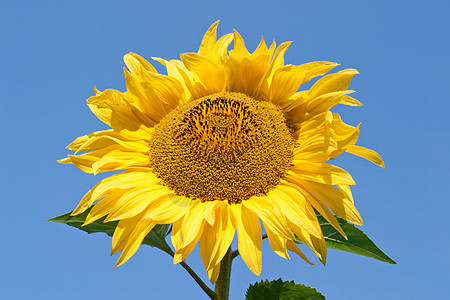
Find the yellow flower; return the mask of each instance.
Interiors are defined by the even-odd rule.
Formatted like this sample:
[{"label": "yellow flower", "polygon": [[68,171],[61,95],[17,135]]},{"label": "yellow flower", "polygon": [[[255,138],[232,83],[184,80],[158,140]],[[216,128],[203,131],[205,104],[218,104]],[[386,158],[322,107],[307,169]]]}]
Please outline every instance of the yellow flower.
[{"label": "yellow flower", "polygon": [[[263,39],[253,54],[248,52],[241,36],[235,31],[216,40],[217,21],[206,32],[198,52],[181,54],[181,61],[152,58],[167,67],[167,75],[159,74],[150,63],[134,53],[124,55],[127,92],[105,90],[88,99],[88,104],[93,113],[113,129],[92,133],[78,138],[67,147],[76,152],[59,162],[73,164],[84,172],[95,174],[108,171],[123,171],[101,181],[86,194],[72,215],[80,214],[95,203],[86,220],[86,225],[107,215],[106,221],[119,221],[113,237],[112,254],[123,251],[116,265],[121,265],[134,254],[145,237],[156,224],[173,224],[171,240],[176,251],[174,263],[183,261],[198,243],[201,256],[210,279],[214,283],[218,275],[221,260],[230,246],[236,231],[240,255],[252,272],[259,275],[261,271],[262,223],[272,249],[280,256],[289,259],[288,249],[310,263],[294,242],[297,236],[325,263],[326,246],[315,210],[345,236],[333,214],[359,225],[363,222],[355,207],[349,186],[355,182],[345,170],[326,162],[345,152],[363,157],[381,166],[383,162],[376,152],[356,145],[360,128],[343,123],[338,114],[329,112],[337,104],[357,106],[361,103],[347,95],[353,92],[347,89],[357,70],[349,69],[321,77],[309,90],[298,91],[300,86],[315,77],[323,75],[335,67],[336,63],[320,61],[297,66],[284,64],[284,55],[290,43],[267,47]],[[234,49],[228,52],[228,47],[234,39]]]}]

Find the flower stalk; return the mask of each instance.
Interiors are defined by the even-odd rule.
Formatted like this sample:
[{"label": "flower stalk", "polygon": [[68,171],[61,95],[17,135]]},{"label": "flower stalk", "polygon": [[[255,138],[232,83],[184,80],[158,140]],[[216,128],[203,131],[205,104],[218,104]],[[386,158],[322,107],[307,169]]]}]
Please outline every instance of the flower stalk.
[{"label": "flower stalk", "polygon": [[207,286],[193,270],[184,262],[180,262],[180,264],[191,276],[197,283],[208,296],[212,299],[217,299],[216,294],[210,289]]},{"label": "flower stalk", "polygon": [[[214,291],[209,288],[195,272],[185,261],[181,261],[180,264],[189,274],[196,282],[208,296],[212,299],[217,299],[216,294]],[[162,250],[167,253],[173,258],[175,253],[169,248],[169,250]]]},{"label": "flower stalk", "polygon": [[231,246],[230,246],[222,260],[221,263],[219,274],[218,278],[215,285],[215,292],[217,295],[217,300],[228,300],[229,298],[230,280],[231,275],[232,255]]}]

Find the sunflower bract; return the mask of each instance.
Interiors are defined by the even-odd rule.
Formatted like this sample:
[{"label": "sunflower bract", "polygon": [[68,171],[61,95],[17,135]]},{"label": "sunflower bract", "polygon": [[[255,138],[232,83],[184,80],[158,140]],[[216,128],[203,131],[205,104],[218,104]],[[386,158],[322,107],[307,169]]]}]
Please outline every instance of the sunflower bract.
[{"label": "sunflower bract", "polygon": [[[271,248],[280,256],[289,259],[288,249],[310,263],[294,242],[297,236],[326,264],[326,248],[316,211],[345,236],[334,215],[362,226],[362,220],[354,205],[349,186],[355,184],[349,173],[327,161],[346,152],[363,157],[383,167],[383,161],[375,151],[356,145],[360,128],[345,124],[338,114],[329,111],[338,104],[360,106],[360,102],[350,96],[349,84],[357,70],[349,69],[325,75],[338,64],[322,61],[298,65],[284,65],[284,55],[290,43],[267,46],[263,38],[254,53],[248,52],[240,35],[236,31],[216,39],[217,21],[206,32],[198,52],[181,54],[181,60],[154,59],[167,67],[167,75],[159,74],[149,62],[134,53],[125,55],[127,91],[105,90],[88,99],[88,104],[93,113],[112,129],[92,133],[78,138],[67,147],[76,152],[59,162],[73,164],[84,172],[95,174],[110,171],[122,171],[99,182],[83,198],[73,214],[79,214],[94,205],[86,220],[86,225],[107,215],[106,221],[119,221],[113,237],[112,254],[122,252],[116,265],[123,264],[135,253],[145,237],[156,224],[172,224],[172,243],[175,249],[175,264],[185,259],[197,244],[211,282],[215,282],[219,273],[220,262],[237,234],[239,254],[252,272],[259,275],[261,271],[262,232],[266,231]],[[299,90],[302,84],[322,75],[308,90]],[[233,40],[234,49],[227,51]]]}]

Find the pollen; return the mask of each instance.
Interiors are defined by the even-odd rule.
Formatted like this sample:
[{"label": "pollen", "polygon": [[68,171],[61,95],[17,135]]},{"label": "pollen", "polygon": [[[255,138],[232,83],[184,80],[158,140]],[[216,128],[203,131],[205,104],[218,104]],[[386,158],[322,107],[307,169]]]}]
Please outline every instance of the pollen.
[{"label": "pollen", "polygon": [[156,126],[150,142],[150,166],[164,184],[174,190],[177,194],[204,201],[226,200],[230,203],[238,203],[251,197],[265,195],[277,185],[285,174],[292,160],[295,143],[293,132],[280,108],[270,102],[257,100],[240,93],[223,92],[197,99],[179,107],[170,113]]}]

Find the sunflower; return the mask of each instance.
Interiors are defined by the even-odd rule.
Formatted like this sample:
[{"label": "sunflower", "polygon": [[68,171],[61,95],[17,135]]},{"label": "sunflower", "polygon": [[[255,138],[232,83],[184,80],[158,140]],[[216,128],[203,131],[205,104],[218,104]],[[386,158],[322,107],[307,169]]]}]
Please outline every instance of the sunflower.
[{"label": "sunflower", "polygon": [[[76,152],[59,162],[73,164],[84,172],[95,174],[110,171],[122,171],[99,182],[84,196],[72,215],[80,214],[93,205],[84,224],[89,224],[105,216],[105,222],[119,221],[112,240],[112,254],[122,252],[116,265],[121,265],[135,253],[145,237],[156,224],[172,224],[171,240],[176,251],[173,263],[184,261],[198,242],[200,254],[212,284],[217,280],[221,261],[228,250],[237,231],[238,249],[242,258],[251,271],[257,275],[261,272],[262,224],[272,249],[280,256],[289,259],[288,249],[310,263],[294,241],[298,238],[312,250],[325,265],[326,247],[316,211],[345,236],[334,215],[361,226],[362,220],[354,205],[349,186],[355,184],[349,173],[327,161],[346,152],[363,157],[383,167],[382,158],[372,150],[355,145],[361,128],[345,124],[337,113],[329,111],[338,104],[358,106],[363,104],[350,96],[349,84],[357,70],[347,69],[321,77],[310,89],[299,91],[300,86],[336,67],[336,63],[321,61],[297,65],[284,65],[284,55],[290,43],[267,46],[263,38],[254,53],[249,53],[241,36],[235,31],[217,39],[217,21],[205,33],[198,53],[183,53],[180,60],[153,59],[166,66],[168,76],[159,74],[149,62],[133,52],[124,56],[127,92],[110,89],[101,92],[95,89],[95,95],[87,100],[89,107],[96,116],[112,128],[79,137],[66,148]],[[227,51],[233,40],[235,49]]]}]

